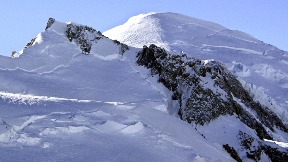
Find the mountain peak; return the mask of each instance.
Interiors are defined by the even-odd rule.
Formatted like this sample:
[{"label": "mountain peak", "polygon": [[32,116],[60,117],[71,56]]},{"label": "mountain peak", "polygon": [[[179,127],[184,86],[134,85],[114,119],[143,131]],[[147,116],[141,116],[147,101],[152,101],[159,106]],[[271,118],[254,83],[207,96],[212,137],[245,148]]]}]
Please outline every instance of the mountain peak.
[{"label": "mountain peak", "polygon": [[[66,23],[57,21],[53,18],[49,18],[44,31],[40,33],[34,38],[29,42],[26,45],[22,51],[18,53],[13,51],[12,57],[15,58],[20,57],[20,59],[16,59],[23,63],[16,68],[22,68],[28,71],[33,71],[41,73],[47,72],[52,70],[58,66],[60,67],[66,65],[77,55],[85,54],[86,55],[90,54],[98,58],[108,60],[117,59],[119,55],[123,54],[124,52],[128,50],[128,46],[115,40],[111,40],[106,37],[99,31],[91,27],[71,22]],[[6,63],[3,66],[4,69],[6,65],[13,70],[16,66]],[[30,64],[25,64],[24,62],[29,60]]]},{"label": "mountain peak", "polygon": [[236,40],[230,40],[235,38],[239,41],[245,41],[243,43],[239,42],[239,45],[249,42],[250,43],[252,42],[257,43],[261,42],[248,34],[235,30],[231,30],[223,26],[216,23],[203,20],[197,18],[191,17],[177,13],[168,12],[162,13],[150,12],[152,13],[141,14],[132,17],[125,23],[102,33],[112,39],[116,39],[124,43],[134,47],[140,48],[144,45],[154,44],[161,47],[178,53],[184,50],[185,52],[187,48],[193,48],[190,46],[198,47],[207,44],[211,44],[213,40],[217,39],[221,36],[227,37],[220,40],[225,42],[223,43],[228,43]]},{"label": "mountain peak", "polygon": [[162,47],[166,49],[171,49],[174,42],[167,41],[170,37],[174,38],[177,33],[178,37],[177,40],[188,41],[186,40],[182,40],[186,35],[181,34],[192,30],[194,34],[193,35],[189,34],[189,39],[193,39],[197,37],[204,37],[220,31],[226,29],[226,28],[218,24],[198,19],[175,13],[168,12],[166,13],[159,13],[151,12],[153,13],[142,14],[132,17],[128,21],[122,25],[116,27],[103,33],[112,39],[116,39],[131,46],[140,48],[144,45],[153,44]]}]

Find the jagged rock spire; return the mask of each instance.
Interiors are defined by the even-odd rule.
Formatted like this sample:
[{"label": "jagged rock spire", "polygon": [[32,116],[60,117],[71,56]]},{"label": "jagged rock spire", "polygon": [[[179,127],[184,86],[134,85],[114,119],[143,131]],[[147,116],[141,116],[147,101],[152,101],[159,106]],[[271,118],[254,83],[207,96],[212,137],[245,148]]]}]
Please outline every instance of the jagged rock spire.
[{"label": "jagged rock spire", "polygon": [[53,26],[52,25],[55,21],[55,19],[53,18],[49,18],[45,29],[46,31],[49,27]]}]

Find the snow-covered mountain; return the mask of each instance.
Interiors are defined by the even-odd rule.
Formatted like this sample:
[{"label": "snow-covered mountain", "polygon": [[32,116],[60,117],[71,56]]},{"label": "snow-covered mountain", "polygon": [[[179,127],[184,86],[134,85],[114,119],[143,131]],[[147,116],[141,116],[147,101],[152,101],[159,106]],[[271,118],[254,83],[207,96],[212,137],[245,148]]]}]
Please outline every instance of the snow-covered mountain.
[{"label": "snow-covered mountain", "polygon": [[[244,160],[280,161],[287,158],[288,137],[287,126],[283,119],[264,105],[259,104],[224,65],[217,61],[193,59],[184,54],[178,55],[172,55],[165,50],[154,45],[137,48],[125,45],[116,40],[111,40],[93,28],[75,23],[63,23],[50,18],[45,30],[32,39],[22,51],[14,54],[11,58],[0,56],[0,161],[225,161]],[[221,26],[214,25],[215,30]]]},{"label": "snow-covered mountain", "polygon": [[183,52],[189,56],[204,60],[208,60],[212,59],[224,63],[229,69],[233,73],[238,76],[243,86],[252,94],[254,98],[275,112],[282,118],[287,125],[288,121],[288,53],[273,46],[265,43],[247,34],[240,31],[228,29],[218,24],[178,14],[174,13],[149,13],[135,16],[131,18],[124,24],[104,32],[104,34],[110,38],[119,40],[119,41],[131,46],[140,48],[144,45],[154,44],[158,46],[166,49],[173,54],[180,54]]},{"label": "snow-covered mountain", "polygon": [[231,161],[230,156],[223,150],[221,145],[211,143],[207,141],[188,124],[170,115],[167,110],[167,95],[162,91],[164,87],[152,79],[147,79],[148,72],[145,68],[136,66],[136,55],[141,49],[130,48],[116,41],[110,40],[92,28],[74,23],[62,23],[49,18],[46,30],[38,35],[28,44],[24,50],[10,58],[2,56],[0,58],[0,144],[0,161],[184,161],[209,159],[213,160]]}]

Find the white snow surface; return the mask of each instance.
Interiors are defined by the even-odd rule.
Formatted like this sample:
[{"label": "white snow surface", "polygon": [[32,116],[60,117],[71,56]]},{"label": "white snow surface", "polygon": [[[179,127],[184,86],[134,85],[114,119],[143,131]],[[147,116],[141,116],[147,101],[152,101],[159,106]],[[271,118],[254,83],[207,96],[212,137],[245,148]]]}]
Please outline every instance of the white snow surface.
[{"label": "white snow surface", "polygon": [[[156,79],[148,75],[148,70],[135,65],[135,55],[140,50],[131,47],[123,56],[119,54],[119,46],[109,39],[104,38],[93,44],[91,54],[84,55],[77,44],[68,40],[65,35],[66,23],[56,22],[49,29],[37,35],[36,40],[33,45],[23,50],[17,59],[0,56],[0,161],[127,161],[224,161],[234,161],[222,147],[222,143],[213,142],[204,138],[189,124],[169,114],[167,94],[165,88],[157,83]],[[217,31],[217,26],[212,29]]]},{"label": "white snow surface", "polygon": [[235,30],[231,30],[215,23],[210,22],[174,13],[151,13],[135,16],[130,19],[124,24],[104,32],[105,35],[112,39],[116,39],[131,46],[138,47],[145,45],[155,44],[175,54],[185,53],[189,56],[198,58],[204,60],[208,60],[213,59],[222,62],[237,76],[245,88],[253,94],[255,99],[277,113],[280,118],[287,124],[288,122],[288,70],[287,66],[288,60],[288,52],[279,49],[269,44],[267,44],[245,33]]},{"label": "white snow surface", "polygon": [[[91,54],[84,55],[77,44],[68,40],[65,34],[67,23],[56,22],[45,31],[37,35],[34,44],[18,53],[16,58],[0,57],[0,161],[128,161],[213,161],[234,161],[221,145],[228,143],[241,153],[240,157],[247,161],[237,138],[239,131],[248,133],[257,139],[255,132],[241,122],[237,116],[223,116],[210,123],[203,126],[191,125],[174,116],[177,112],[168,90],[149,74],[149,70],[135,64],[136,60],[135,56],[141,49],[131,47],[123,55],[119,52],[120,47],[110,39],[104,37],[92,45]],[[287,63],[288,54],[279,54],[279,49],[268,50],[261,56],[259,49],[266,48],[275,48],[265,44],[246,34],[229,30],[219,25],[201,20],[170,13],[164,14],[150,13],[133,17],[115,33],[120,38],[113,38],[121,41],[121,30],[126,30],[130,26],[132,31],[137,30],[136,34],[146,33],[135,37],[126,32],[127,38],[124,42],[136,47],[140,47],[148,42],[157,44],[173,52],[183,51],[193,56],[206,59],[222,60],[229,66],[231,71],[239,76],[242,83],[256,98],[270,106],[283,119],[287,119],[287,109],[288,100],[285,100],[285,91],[277,91],[287,89],[286,75],[288,71],[281,66]],[[259,47],[246,47],[247,44],[228,44],[204,39],[207,35],[212,37],[216,36],[247,43],[260,44]],[[287,147],[288,135],[280,131],[270,135],[274,138],[271,142],[275,143],[282,147]],[[209,80],[204,80],[206,88],[210,88],[225,99],[226,93],[210,84]],[[186,32],[193,30],[200,31],[188,36]],[[196,45],[200,38],[205,40],[203,44],[200,40],[200,45]],[[268,159],[267,155],[262,154],[263,160]],[[278,64],[274,64],[275,59],[279,59]],[[275,89],[270,89],[274,83]]]}]

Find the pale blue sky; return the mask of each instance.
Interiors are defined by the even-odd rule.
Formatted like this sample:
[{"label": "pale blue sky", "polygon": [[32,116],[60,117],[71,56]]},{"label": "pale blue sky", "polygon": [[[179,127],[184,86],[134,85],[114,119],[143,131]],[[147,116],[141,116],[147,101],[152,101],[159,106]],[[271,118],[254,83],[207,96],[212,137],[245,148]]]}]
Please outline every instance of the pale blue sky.
[{"label": "pale blue sky", "polygon": [[13,50],[19,51],[34,37],[39,33],[45,29],[46,23],[49,17],[52,17],[59,21],[67,22],[71,21],[90,26],[102,32],[118,25],[122,24],[127,21],[129,17],[142,13],[153,12],[174,12],[218,23],[228,28],[243,31],[265,42],[276,46],[284,50],[288,51],[288,0],[196,0],[44,0],[2,0],[0,7],[0,33],[0,55],[10,55]]}]

